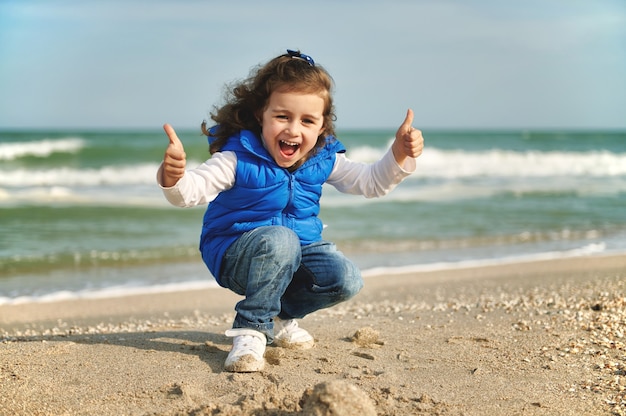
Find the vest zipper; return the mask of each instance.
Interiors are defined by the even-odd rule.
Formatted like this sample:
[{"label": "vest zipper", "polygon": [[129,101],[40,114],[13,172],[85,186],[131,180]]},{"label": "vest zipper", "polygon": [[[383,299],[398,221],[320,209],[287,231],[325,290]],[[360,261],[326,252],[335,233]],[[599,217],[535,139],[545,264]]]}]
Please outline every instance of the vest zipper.
[{"label": "vest zipper", "polygon": [[292,216],[288,215],[290,210],[293,206],[294,198],[294,175],[289,172],[289,182],[288,186],[289,196],[288,202],[283,215],[286,223],[285,226],[291,227],[293,220]]}]

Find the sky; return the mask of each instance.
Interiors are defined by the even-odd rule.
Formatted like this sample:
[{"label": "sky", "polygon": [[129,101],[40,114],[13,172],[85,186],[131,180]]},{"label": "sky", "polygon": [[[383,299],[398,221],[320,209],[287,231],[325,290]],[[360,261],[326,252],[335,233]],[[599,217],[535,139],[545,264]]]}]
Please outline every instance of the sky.
[{"label": "sky", "polygon": [[289,49],[300,49],[329,71],[335,82],[336,128],[397,128],[410,107],[415,111],[414,127],[426,129],[626,129],[626,0],[391,0],[301,1],[121,0],[0,0],[0,129],[95,129],[158,128],[166,122],[177,128],[196,128],[222,100],[225,86],[247,77],[252,69]]}]

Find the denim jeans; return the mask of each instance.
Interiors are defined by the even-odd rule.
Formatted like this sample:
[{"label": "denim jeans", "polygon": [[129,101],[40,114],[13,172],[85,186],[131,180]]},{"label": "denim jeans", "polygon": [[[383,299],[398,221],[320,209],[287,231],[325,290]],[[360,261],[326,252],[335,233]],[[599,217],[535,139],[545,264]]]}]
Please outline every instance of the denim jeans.
[{"label": "denim jeans", "polygon": [[277,316],[282,319],[301,318],[312,312],[335,305],[356,295],[363,286],[360,270],[337,249],[335,244],[324,240],[301,247],[298,236],[288,228],[280,226],[265,226],[245,233],[228,248],[222,261],[220,278],[221,284],[238,294],[245,296],[235,307],[237,314],[232,328],[249,328],[257,330],[265,334],[269,345],[273,340],[273,318]]}]

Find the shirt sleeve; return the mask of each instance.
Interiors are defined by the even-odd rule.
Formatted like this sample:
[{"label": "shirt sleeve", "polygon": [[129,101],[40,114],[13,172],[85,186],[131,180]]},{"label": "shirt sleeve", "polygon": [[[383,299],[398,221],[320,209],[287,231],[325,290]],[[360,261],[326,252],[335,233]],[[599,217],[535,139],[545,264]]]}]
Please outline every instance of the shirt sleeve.
[{"label": "shirt sleeve", "polygon": [[403,166],[398,165],[393,155],[393,153],[390,148],[381,159],[372,164],[352,161],[346,157],[344,153],[337,154],[334,167],[327,181],[337,189],[342,192],[351,194],[362,195],[368,198],[379,197],[386,195],[396,187],[403,180],[416,170],[416,160],[413,158],[407,158]]},{"label": "shirt sleeve", "polygon": [[187,170],[182,178],[173,187],[164,187],[161,180],[163,166],[161,165],[157,173],[157,182],[162,190],[166,199],[173,205],[181,207],[190,207],[207,204],[217,197],[219,193],[232,187],[235,181],[235,175],[237,160],[235,152],[225,151],[223,152],[216,152],[211,158],[195,169]]}]

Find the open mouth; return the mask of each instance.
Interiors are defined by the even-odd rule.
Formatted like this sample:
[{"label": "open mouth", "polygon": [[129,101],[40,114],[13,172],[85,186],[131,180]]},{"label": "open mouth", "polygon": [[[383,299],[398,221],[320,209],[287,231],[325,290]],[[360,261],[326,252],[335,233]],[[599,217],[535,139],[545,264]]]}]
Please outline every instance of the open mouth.
[{"label": "open mouth", "polygon": [[278,142],[282,153],[287,156],[291,156],[295,154],[298,149],[299,149],[300,145],[299,143],[288,142],[283,140],[282,140]]}]

